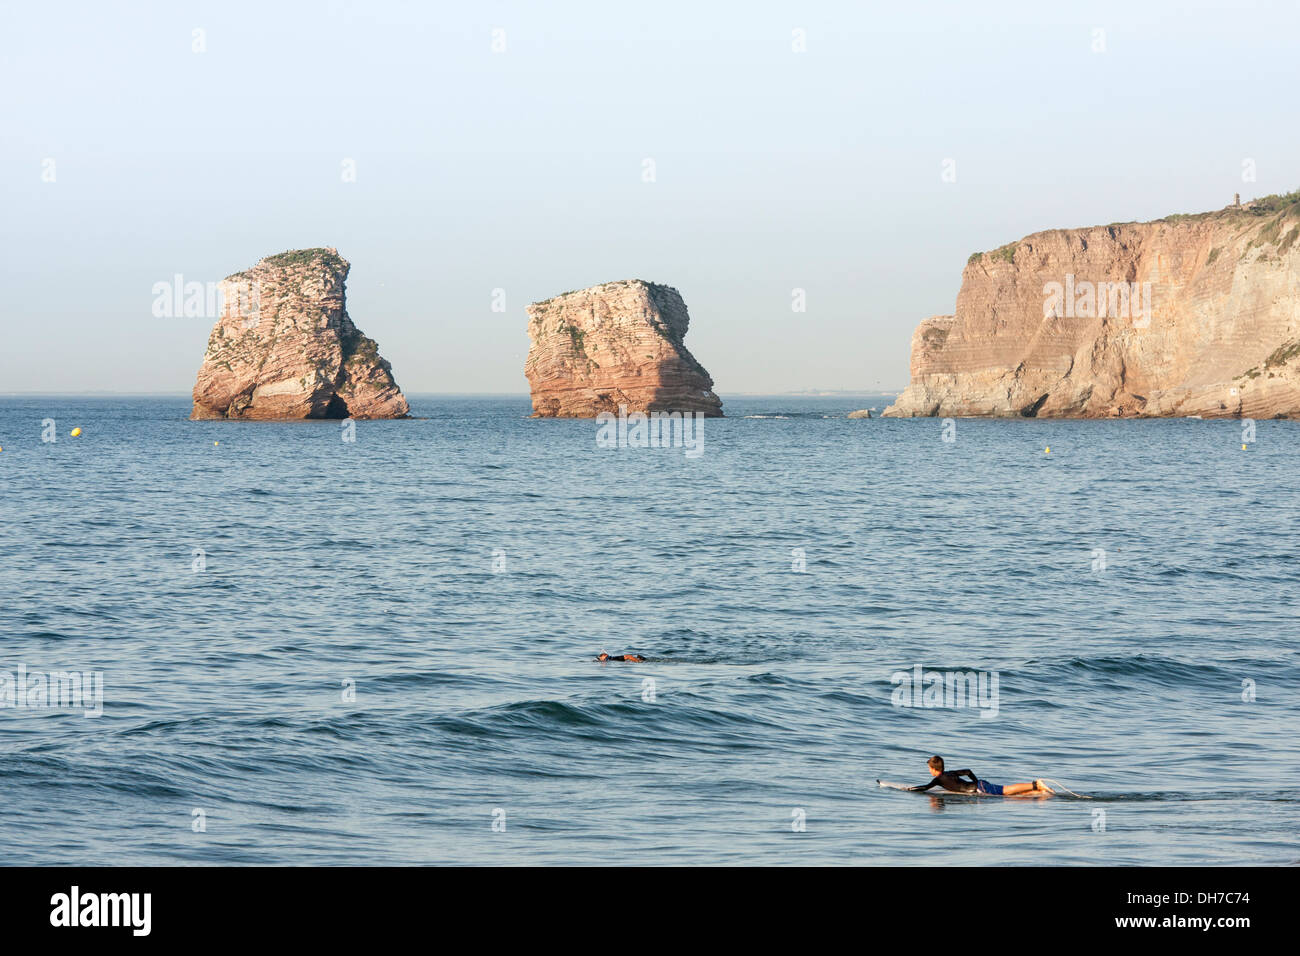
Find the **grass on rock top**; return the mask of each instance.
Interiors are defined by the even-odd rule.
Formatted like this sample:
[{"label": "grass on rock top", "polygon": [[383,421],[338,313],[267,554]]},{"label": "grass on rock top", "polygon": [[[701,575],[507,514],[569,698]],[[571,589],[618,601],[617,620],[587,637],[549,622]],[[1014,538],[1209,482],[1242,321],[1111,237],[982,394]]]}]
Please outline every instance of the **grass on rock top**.
[{"label": "grass on rock top", "polygon": [[261,262],[279,267],[290,267],[310,264],[317,260],[322,260],[328,267],[337,268],[344,266],[344,260],[334,250],[325,248],[312,248],[300,250],[291,250],[275,255],[267,257]]},{"label": "grass on rock top", "polygon": [[[1173,224],[1216,218],[1247,217],[1255,218],[1274,217],[1251,245],[1257,245],[1278,242],[1281,224],[1288,216],[1300,216],[1300,189],[1287,193],[1270,195],[1244,203],[1240,206],[1232,205],[1216,210],[1198,213],[1174,213],[1151,222]],[[1017,242],[1011,242],[990,252],[976,252],[971,254],[967,261],[968,265],[978,262],[986,255],[1012,262]],[[1286,251],[1296,240],[1294,228],[1281,242],[1281,251]],[[1111,223],[1109,227],[1141,225],[1145,223],[1132,221]]]}]

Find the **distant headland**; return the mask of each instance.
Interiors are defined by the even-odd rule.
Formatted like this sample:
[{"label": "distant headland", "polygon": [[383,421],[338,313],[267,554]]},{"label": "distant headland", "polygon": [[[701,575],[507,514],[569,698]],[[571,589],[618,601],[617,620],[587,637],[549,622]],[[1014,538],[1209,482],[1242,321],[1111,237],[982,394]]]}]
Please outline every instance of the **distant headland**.
[{"label": "distant headland", "polygon": [[954,314],[924,319],[912,338],[911,383],[883,415],[899,417],[921,416],[1130,417],[1179,416],[1273,418],[1300,415],[1300,190],[1206,213],[1173,215],[1156,221],[1039,232],[990,252],[973,254],[967,262]]}]

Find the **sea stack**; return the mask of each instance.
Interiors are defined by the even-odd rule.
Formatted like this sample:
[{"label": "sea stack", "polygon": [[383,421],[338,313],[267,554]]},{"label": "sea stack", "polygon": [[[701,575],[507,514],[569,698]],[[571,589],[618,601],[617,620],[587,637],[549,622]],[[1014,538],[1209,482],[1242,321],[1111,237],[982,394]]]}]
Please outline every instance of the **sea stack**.
[{"label": "sea stack", "polygon": [[1170,216],[1162,220],[1037,233],[988,253],[975,253],[966,264],[954,314],[924,319],[912,337],[911,384],[883,414],[890,416],[1160,417],[1178,416],[1274,418],[1300,415],[1300,198],[1300,191],[1200,214]]},{"label": "sea stack", "polygon": [[722,402],[712,390],[713,380],[684,344],[690,316],[677,289],[640,280],[622,280],[560,295],[528,306],[531,346],[524,368],[531,387],[534,417],[594,417],[603,412],[618,413],[621,405],[629,411],[699,413],[711,417],[722,417]]},{"label": "sea stack", "polygon": [[222,313],[211,334],[193,392],[192,419],[386,419],[407,417],[410,408],[393,378],[390,364],[379,355],[377,344],[354,326],[346,311],[345,282],[351,266],[332,247],[290,251],[263,259],[247,271],[231,275],[221,283]]}]

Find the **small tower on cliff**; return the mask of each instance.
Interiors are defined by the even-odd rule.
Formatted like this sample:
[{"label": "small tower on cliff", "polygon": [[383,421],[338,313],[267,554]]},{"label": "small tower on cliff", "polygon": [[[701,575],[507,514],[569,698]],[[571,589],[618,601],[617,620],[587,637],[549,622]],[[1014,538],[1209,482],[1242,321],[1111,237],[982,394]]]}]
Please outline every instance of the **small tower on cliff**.
[{"label": "small tower on cliff", "polygon": [[1239,208],[1241,204],[1240,201],[1240,194],[1235,192],[1234,197],[1234,206]]}]

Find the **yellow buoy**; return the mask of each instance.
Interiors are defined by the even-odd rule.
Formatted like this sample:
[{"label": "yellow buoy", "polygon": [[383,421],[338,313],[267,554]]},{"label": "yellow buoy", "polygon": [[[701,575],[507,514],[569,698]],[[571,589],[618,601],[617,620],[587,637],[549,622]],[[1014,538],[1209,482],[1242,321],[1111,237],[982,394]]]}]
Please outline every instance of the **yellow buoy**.
[{"label": "yellow buoy", "polygon": [[1045,454],[1050,454],[1050,446],[1046,447],[1045,448]]},{"label": "yellow buoy", "polygon": [[1245,444],[1242,445],[1242,450],[1247,450],[1247,445]]},{"label": "yellow buoy", "polygon": [[214,441],[214,446],[218,446],[219,445],[219,441]]},{"label": "yellow buoy", "polygon": [[80,427],[75,427],[71,432],[71,437],[79,437],[82,431]]}]

